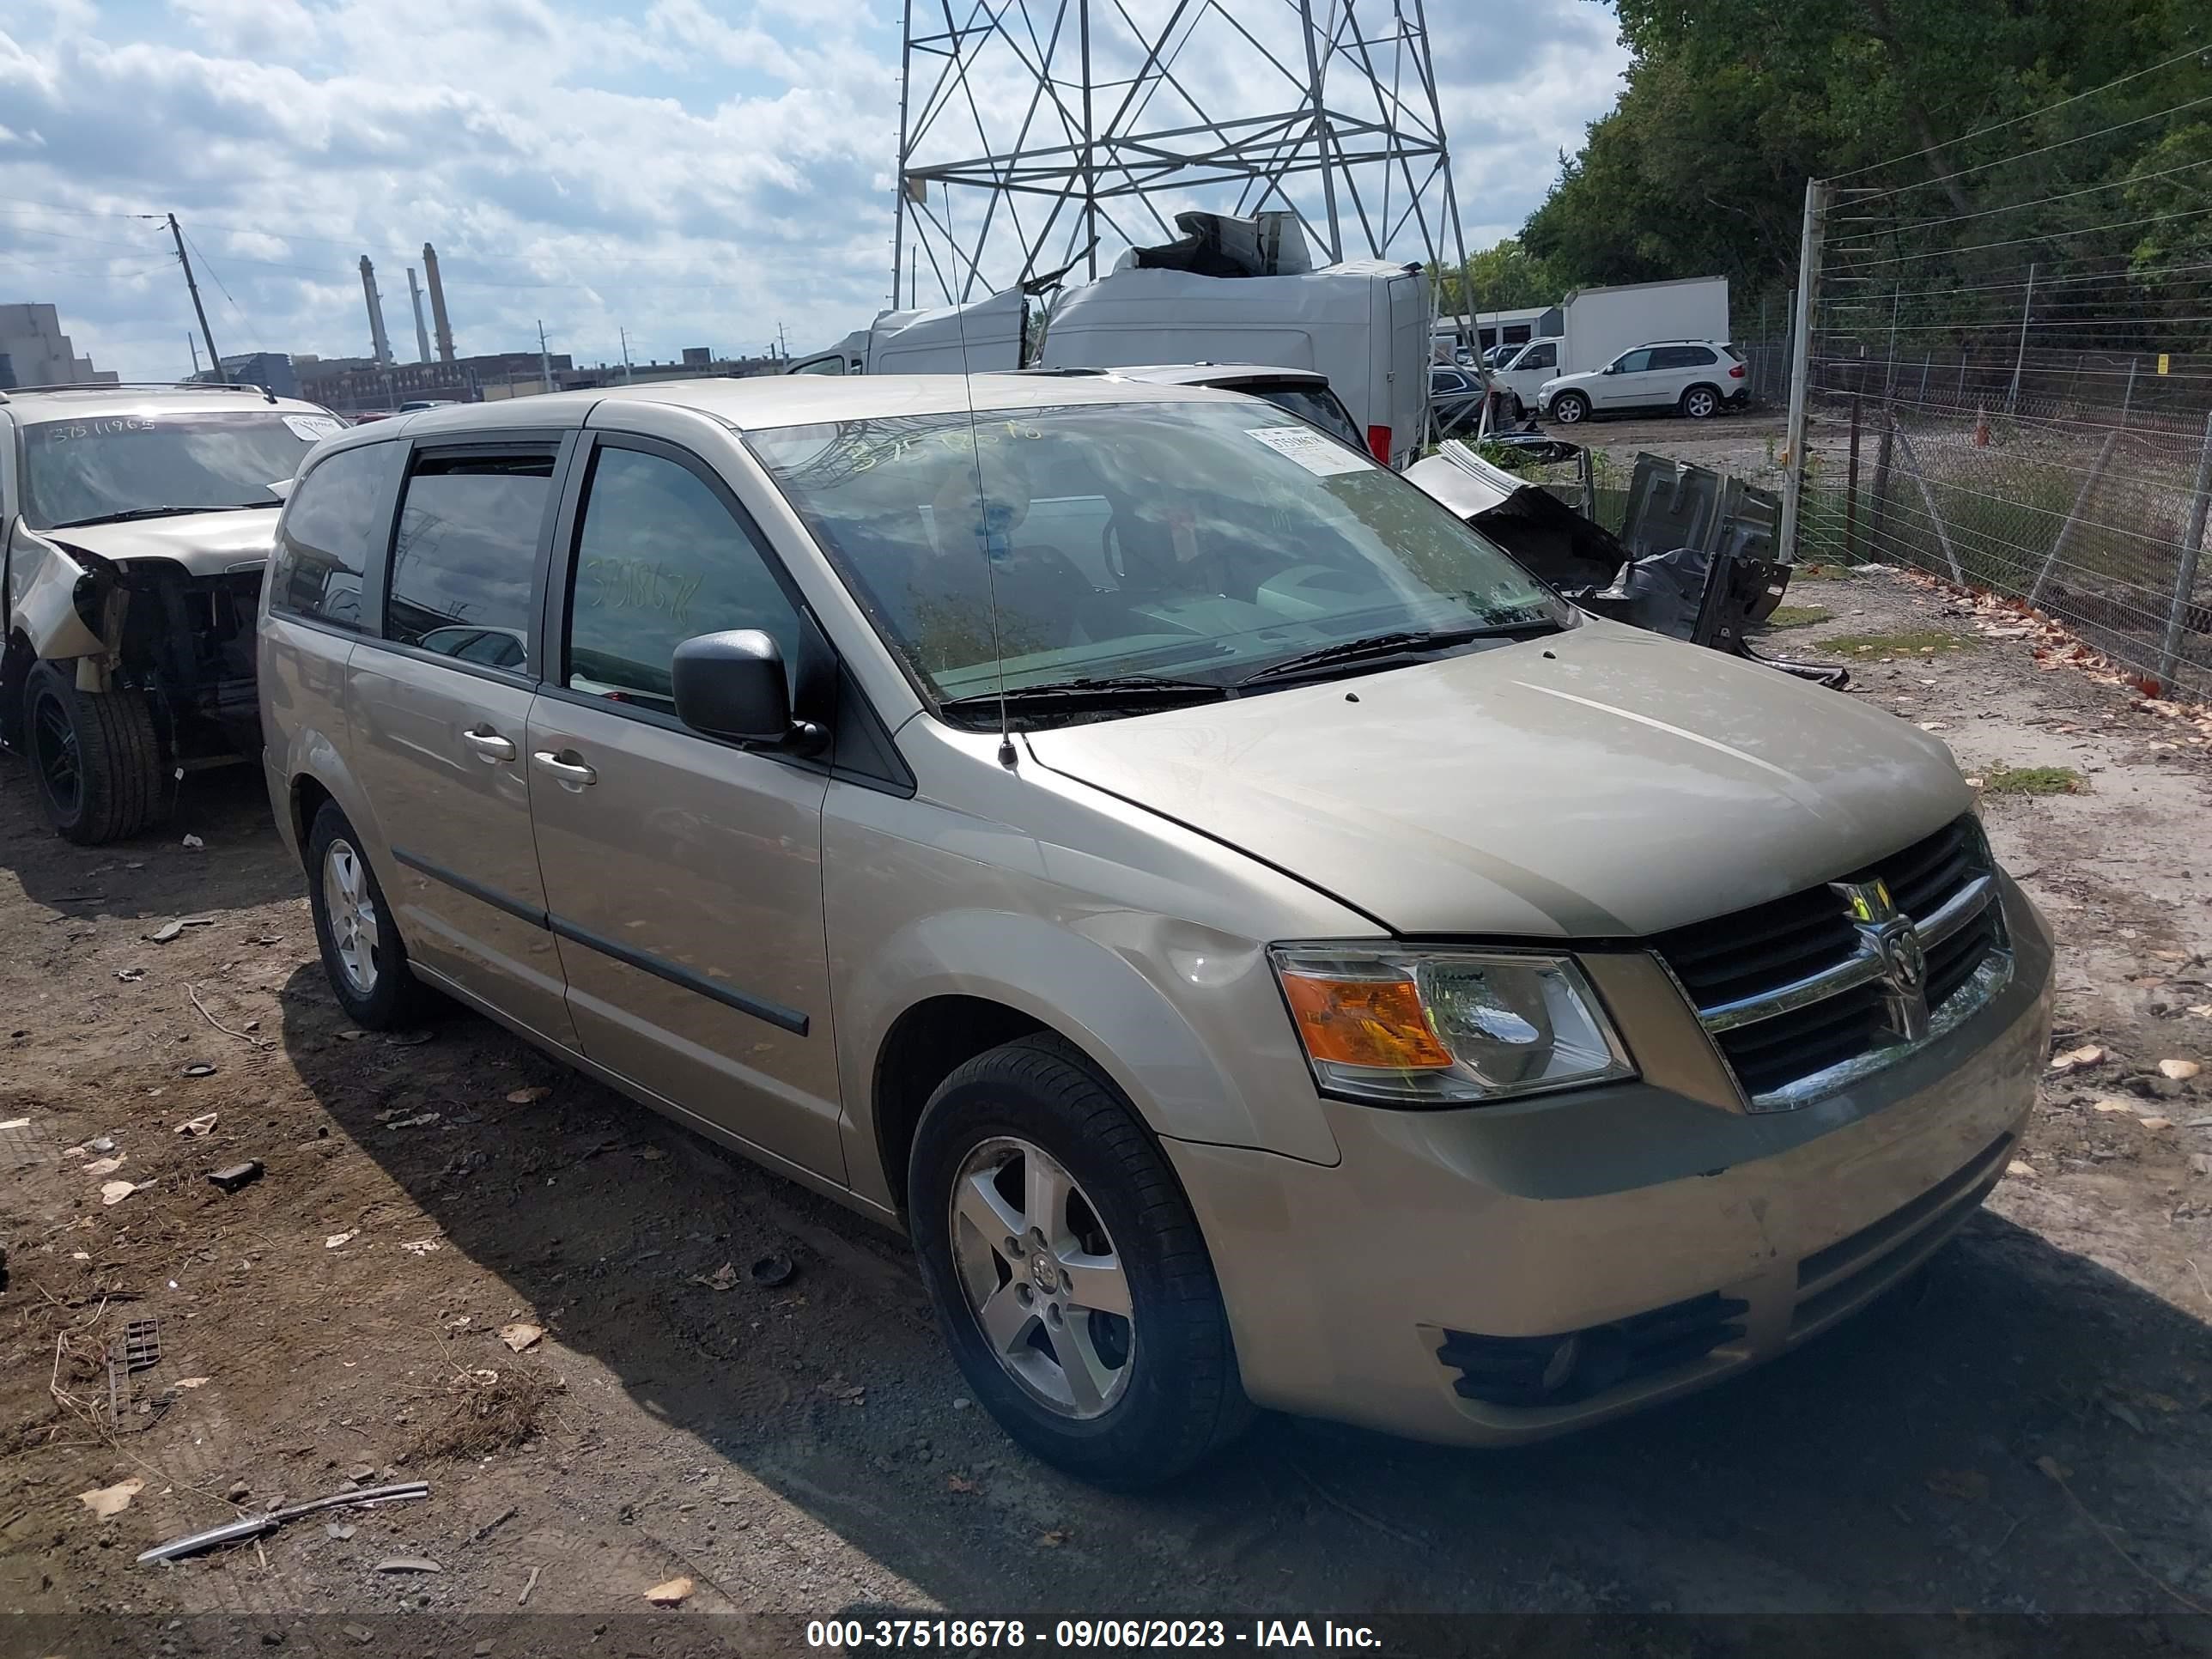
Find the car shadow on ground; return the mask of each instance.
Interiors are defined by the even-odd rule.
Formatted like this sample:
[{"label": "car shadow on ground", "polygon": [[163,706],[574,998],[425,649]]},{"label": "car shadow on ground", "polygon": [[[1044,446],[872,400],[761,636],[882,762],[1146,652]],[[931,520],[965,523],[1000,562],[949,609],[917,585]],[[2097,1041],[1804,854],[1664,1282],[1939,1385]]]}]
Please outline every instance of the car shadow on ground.
[{"label": "car shadow on ground", "polygon": [[283,850],[260,768],[240,763],[193,772],[171,782],[172,807],[163,822],[125,840],[95,848],[66,842],[49,828],[36,803],[34,782],[20,757],[0,756],[0,789],[9,799],[0,822],[0,862],[14,871],[29,900],[70,917],[173,915],[263,904],[304,891],[297,866]]},{"label": "car shadow on ground", "polygon": [[[711,1451],[935,1600],[973,1613],[1035,1607],[1124,1612],[1532,1611],[2125,1610],[2158,1600],[2081,1522],[2077,1505],[2125,1504],[2137,1529],[2202,1514],[2181,1495],[2204,1478],[2206,1327],[2113,1273],[1987,1212],[1901,1289],[1799,1353],[1688,1401],[1568,1440],[1510,1452],[1446,1451],[1271,1415],[1219,1461],[1165,1491],[1126,1497],[1095,1493],[1030,1462],[974,1409],[928,1316],[902,1242],[581,1079],[470,1014],[448,1014],[420,1048],[331,1041],[342,1019],[310,963],[288,986],[285,1047],[331,1117],[431,1217],[450,1244],[492,1273],[569,1349],[602,1364],[656,1425],[697,1437],[683,1453],[601,1448],[653,1498]],[[2184,1397],[2196,1413],[2148,1448],[2105,1407],[2118,1388]],[[799,1272],[781,1291],[747,1281],[748,1263],[781,1252]],[[946,1496],[957,1471],[979,1478],[984,1498]],[[734,1291],[701,1284],[727,1261],[739,1275]],[[394,1129],[427,1108],[442,1113],[436,1126]],[[2039,1463],[2076,1472],[2063,1488]]]}]

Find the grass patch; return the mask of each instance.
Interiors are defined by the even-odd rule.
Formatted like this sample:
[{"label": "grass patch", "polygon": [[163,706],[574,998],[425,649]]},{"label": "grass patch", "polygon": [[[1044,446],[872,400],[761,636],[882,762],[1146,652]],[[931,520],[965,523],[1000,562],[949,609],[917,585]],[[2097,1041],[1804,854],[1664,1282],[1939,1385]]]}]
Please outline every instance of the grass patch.
[{"label": "grass patch", "polygon": [[1984,769],[1978,782],[1984,794],[2034,796],[2083,793],[2085,786],[2082,777],[2070,768],[2051,766],[2014,768],[2000,763]]},{"label": "grass patch", "polygon": [[1824,649],[1839,653],[1855,655],[1915,655],[1971,648],[1975,641],[1942,630],[1924,629],[1884,635],[1844,635],[1820,642]]},{"label": "grass patch", "polygon": [[1763,624],[1765,628],[1778,629],[1807,627],[1831,620],[1834,613],[1826,607],[1785,605],[1778,605]]}]

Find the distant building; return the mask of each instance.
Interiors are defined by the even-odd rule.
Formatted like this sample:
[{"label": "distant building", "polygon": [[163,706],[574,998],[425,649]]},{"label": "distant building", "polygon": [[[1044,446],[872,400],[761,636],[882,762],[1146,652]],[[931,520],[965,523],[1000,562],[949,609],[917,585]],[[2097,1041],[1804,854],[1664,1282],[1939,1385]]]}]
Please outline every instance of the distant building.
[{"label": "distant building", "polygon": [[[463,357],[453,362],[380,366],[368,359],[318,359],[305,356],[294,356],[302,398],[347,413],[395,410],[404,402],[432,399],[471,402],[493,394],[489,389],[526,379],[533,390],[544,390],[539,353],[535,350]],[[553,353],[550,360],[556,378],[573,368],[570,356]]]},{"label": "distant building", "polygon": [[0,305],[0,390],[14,387],[82,383],[114,384],[119,380],[117,373],[97,371],[88,357],[77,356],[68,335],[62,333],[57,307],[50,304],[21,303]]},{"label": "distant building", "polygon": [[227,356],[221,360],[225,376],[233,384],[254,384],[278,397],[296,398],[301,397],[301,381],[292,357],[288,354],[264,351]]}]

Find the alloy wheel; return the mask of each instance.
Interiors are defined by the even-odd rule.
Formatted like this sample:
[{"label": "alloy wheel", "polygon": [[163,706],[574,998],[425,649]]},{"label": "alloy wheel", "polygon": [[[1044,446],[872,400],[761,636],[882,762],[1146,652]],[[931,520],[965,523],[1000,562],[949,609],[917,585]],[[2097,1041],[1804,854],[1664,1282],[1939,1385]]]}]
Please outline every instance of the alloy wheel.
[{"label": "alloy wheel", "polygon": [[365,866],[356,850],[344,839],[333,839],[325,851],[322,874],[324,903],[337,963],[351,992],[366,998],[374,992],[379,977],[380,939],[380,923]]},{"label": "alloy wheel", "polygon": [[971,1317],[1001,1368],[1034,1400],[1056,1414],[1084,1420],[1102,1416],[1123,1396],[1134,1365],[1136,1338],[1128,1279],[1114,1244],[1086,1194],[1065,1168],[1037,1146],[1017,1137],[995,1137],[977,1146],[963,1163],[950,1198],[949,1218],[953,1260]]},{"label": "alloy wheel", "polygon": [[33,711],[31,739],[33,757],[40,779],[56,810],[65,817],[75,812],[81,803],[83,780],[76,735],[67,710],[58,697],[46,691],[38,696]]}]

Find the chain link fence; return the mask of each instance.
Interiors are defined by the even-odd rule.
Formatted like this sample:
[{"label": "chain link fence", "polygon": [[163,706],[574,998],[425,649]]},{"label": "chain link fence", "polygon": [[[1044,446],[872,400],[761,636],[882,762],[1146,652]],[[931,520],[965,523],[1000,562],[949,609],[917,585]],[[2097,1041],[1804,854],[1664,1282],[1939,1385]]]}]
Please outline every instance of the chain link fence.
[{"label": "chain link fence", "polygon": [[1808,317],[1805,441],[1790,458],[1800,489],[1796,560],[1909,564],[1957,582],[2027,601],[2166,695],[2212,702],[2212,574],[2201,556],[2212,477],[2212,142],[2185,143],[2178,167],[2171,131],[2133,161],[2106,153],[2069,173],[2053,155],[2106,137],[2078,108],[2069,118],[2082,137],[2030,129],[2016,155],[1973,167],[1972,195],[1950,190],[1963,174],[1892,188],[1846,180],[1815,191],[1818,256]]}]

